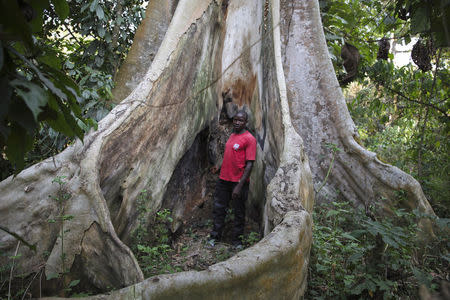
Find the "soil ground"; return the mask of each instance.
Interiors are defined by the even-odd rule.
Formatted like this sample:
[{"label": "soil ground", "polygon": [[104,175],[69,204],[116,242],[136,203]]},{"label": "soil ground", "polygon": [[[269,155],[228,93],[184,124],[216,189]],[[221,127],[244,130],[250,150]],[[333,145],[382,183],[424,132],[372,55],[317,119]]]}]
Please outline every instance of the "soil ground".
[{"label": "soil ground", "polygon": [[[233,215],[230,209],[228,210],[223,239],[212,246],[208,243],[209,239],[209,234],[212,229],[213,223],[212,213],[213,205],[213,189],[207,188],[210,192],[202,199],[198,199],[200,204],[193,209],[190,214],[183,223],[181,230],[172,237],[164,254],[157,258],[158,261],[153,260],[146,263],[139,259],[141,267],[144,271],[146,277],[162,274],[193,270],[203,270],[214,264],[227,259],[243,249],[237,249],[231,245],[231,235],[233,223]],[[246,218],[246,223],[243,242],[243,248],[249,247],[255,243],[260,239],[259,228],[259,224],[251,219]],[[215,180],[212,178],[208,184],[210,187],[215,185]],[[151,268],[149,264],[153,265]]]},{"label": "soil ground", "polygon": [[[183,271],[190,270],[203,270],[216,263],[227,259],[235,254],[240,250],[234,248],[231,244],[231,235],[233,223],[231,210],[227,213],[226,224],[222,241],[217,243],[213,247],[208,243],[208,239],[213,223],[212,214],[213,198],[209,196],[202,207],[198,207],[194,212],[191,217],[186,223],[186,230],[175,240],[174,245],[175,252],[172,256],[172,265],[180,267]],[[259,225],[254,221],[247,219],[243,244],[244,248],[250,246],[259,240]]]}]

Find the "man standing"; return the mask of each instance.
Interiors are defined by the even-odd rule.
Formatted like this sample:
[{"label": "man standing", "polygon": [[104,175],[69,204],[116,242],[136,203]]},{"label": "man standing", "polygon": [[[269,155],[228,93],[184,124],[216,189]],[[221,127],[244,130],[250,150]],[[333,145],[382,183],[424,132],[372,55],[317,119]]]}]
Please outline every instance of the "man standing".
[{"label": "man standing", "polygon": [[[234,225],[232,238],[233,246],[238,247],[242,247],[241,237],[244,233],[245,217],[245,202],[248,196],[249,182],[249,177],[252,169],[256,154],[256,139],[246,130],[246,126],[248,115],[244,110],[239,110],[233,118],[233,131],[225,146],[225,150],[219,178],[215,189],[213,214],[214,218],[214,228],[210,235],[210,239],[209,243],[214,247],[215,242],[221,239],[225,221],[227,207],[230,199],[232,201],[232,205],[234,213]],[[213,173],[217,172],[218,168],[214,166],[212,169]]]}]

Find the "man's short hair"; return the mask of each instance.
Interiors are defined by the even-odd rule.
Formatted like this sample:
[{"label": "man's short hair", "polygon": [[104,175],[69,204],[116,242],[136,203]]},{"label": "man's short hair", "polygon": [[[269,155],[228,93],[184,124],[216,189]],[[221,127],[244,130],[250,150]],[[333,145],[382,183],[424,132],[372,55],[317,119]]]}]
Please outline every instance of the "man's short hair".
[{"label": "man's short hair", "polygon": [[236,112],[235,116],[239,114],[241,114],[246,118],[244,119],[248,120],[248,115],[246,111],[244,110],[240,110]]}]

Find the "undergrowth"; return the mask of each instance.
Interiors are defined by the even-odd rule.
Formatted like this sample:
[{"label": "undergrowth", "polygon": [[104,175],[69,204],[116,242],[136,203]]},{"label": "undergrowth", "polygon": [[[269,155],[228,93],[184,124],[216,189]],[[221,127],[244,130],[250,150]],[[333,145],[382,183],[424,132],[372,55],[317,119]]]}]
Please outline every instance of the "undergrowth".
[{"label": "undergrowth", "polygon": [[311,252],[309,283],[305,299],[397,299],[401,298],[418,299],[418,290],[420,285],[424,285],[431,290],[436,290],[441,282],[449,279],[449,264],[450,258],[448,250],[449,234],[449,219],[434,219],[437,225],[435,229],[436,239],[427,242],[421,241],[418,223],[419,218],[433,218],[421,214],[417,211],[409,212],[402,209],[393,209],[392,215],[375,217],[375,213],[353,208],[348,202],[333,203],[317,206],[313,215],[314,219],[314,240]]},{"label": "undergrowth", "polygon": [[[132,248],[137,257],[140,266],[146,278],[157,274],[172,273],[180,271],[180,270],[171,266],[170,261],[170,255],[173,250],[170,244],[170,235],[169,226],[173,221],[170,211],[166,209],[153,213],[148,209],[148,205],[150,198],[147,191],[143,190],[140,194],[137,200],[138,221],[138,225],[133,234],[133,243]],[[150,214],[151,218],[149,223],[147,219]]]},{"label": "undergrowth", "polygon": [[[148,192],[143,190],[137,199],[138,223],[137,227],[133,234],[133,242],[131,247],[146,278],[152,276],[162,274],[168,274],[182,271],[193,270],[204,270],[209,266],[218,262],[226,260],[238,252],[239,250],[226,243],[219,243],[212,248],[208,243],[208,237],[213,225],[212,219],[198,219],[192,224],[186,227],[182,233],[176,237],[172,235],[170,228],[173,221],[172,215],[170,210],[164,209],[154,212],[148,209],[150,198]],[[252,231],[241,237],[244,248],[249,247],[256,243],[260,240],[260,235],[256,232]],[[230,211],[226,220],[227,226],[231,226],[233,219],[233,215]]]}]

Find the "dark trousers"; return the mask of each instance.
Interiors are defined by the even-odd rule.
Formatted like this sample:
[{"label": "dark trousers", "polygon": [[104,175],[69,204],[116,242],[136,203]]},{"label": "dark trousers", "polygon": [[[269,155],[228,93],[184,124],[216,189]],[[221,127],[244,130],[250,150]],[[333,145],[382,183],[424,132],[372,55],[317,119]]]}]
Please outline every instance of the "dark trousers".
[{"label": "dark trousers", "polygon": [[[219,179],[216,186],[214,197],[214,205],[213,209],[214,223],[214,227],[211,233],[211,237],[215,239],[220,240],[222,236],[223,229],[225,224],[226,211],[229,202],[232,198],[232,192],[234,188],[238,183],[236,182],[232,182]],[[240,196],[234,202],[232,199],[232,206],[234,213],[234,224],[232,237],[234,242],[239,242],[244,232],[245,218],[245,203],[248,196],[249,184],[245,183],[241,190]]]}]

